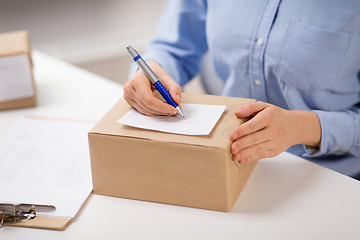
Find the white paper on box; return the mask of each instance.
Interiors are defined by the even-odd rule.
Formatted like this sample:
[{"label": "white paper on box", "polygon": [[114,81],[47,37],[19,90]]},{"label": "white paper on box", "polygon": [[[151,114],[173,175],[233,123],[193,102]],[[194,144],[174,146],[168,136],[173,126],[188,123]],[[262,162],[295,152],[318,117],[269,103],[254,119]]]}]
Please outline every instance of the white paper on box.
[{"label": "white paper on box", "polygon": [[32,78],[32,74],[30,62],[28,54],[17,55],[4,57],[0,57],[0,102],[8,101],[30,97],[34,95],[34,90]]},{"label": "white paper on box", "polygon": [[146,116],[140,113],[136,110],[132,109],[128,112],[121,118],[116,122],[123,124],[134,127],[165,132],[178,134],[189,135],[208,135],[211,131],[225,110],[226,106],[222,105],[187,104],[183,103],[181,106],[183,112],[186,118],[182,118],[179,116]]}]

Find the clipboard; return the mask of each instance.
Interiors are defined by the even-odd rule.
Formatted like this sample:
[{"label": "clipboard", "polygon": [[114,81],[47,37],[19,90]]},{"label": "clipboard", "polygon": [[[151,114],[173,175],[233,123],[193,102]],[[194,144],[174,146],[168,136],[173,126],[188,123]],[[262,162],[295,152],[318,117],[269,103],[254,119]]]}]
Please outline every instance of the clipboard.
[{"label": "clipboard", "polygon": [[6,226],[18,227],[35,228],[39,229],[58,230],[65,230],[70,224],[74,219],[76,219],[86,204],[91,194],[91,192],[77,213],[74,218],[63,218],[51,217],[37,216],[33,219],[14,223],[7,223]]},{"label": "clipboard", "polygon": [[33,219],[30,220],[7,224],[6,226],[24,227],[33,228],[45,229],[54,230],[64,230],[70,223],[73,219],[57,218],[56,218],[38,216]]},{"label": "clipboard", "polygon": [[45,217],[36,215],[39,213],[51,212],[57,209],[54,205],[25,204],[27,203],[14,204],[10,203],[0,203],[0,227],[7,226],[14,226],[36,228],[40,228],[57,230],[61,230],[65,229],[72,219]]},{"label": "clipboard", "polygon": [[[86,198],[82,203],[80,209],[78,209],[76,214],[71,218],[52,217],[46,216],[37,216],[33,219],[18,222],[14,223],[8,223],[4,226],[20,227],[35,228],[41,229],[58,230],[62,230],[66,229],[69,224],[73,221],[81,211],[89,197],[92,191],[90,191]],[[77,120],[59,119],[45,118],[33,116],[28,116],[23,118],[24,119],[42,120],[49,121],[65,122],[80,123],[86,123],[88,124],[93,122],[81,121]],[[85,133],[86,137],[87,137],[87,132]],[[37,211],[40,212],[44,212],[42,211]]]}]

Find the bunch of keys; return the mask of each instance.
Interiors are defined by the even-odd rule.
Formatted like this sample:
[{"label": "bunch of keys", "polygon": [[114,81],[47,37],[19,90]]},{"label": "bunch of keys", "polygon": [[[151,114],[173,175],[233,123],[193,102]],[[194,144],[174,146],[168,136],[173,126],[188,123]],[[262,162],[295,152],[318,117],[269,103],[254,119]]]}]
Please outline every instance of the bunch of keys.
[{"label": "bunch of keys", "polygon": [[25,203],[20,204],[0,203],[0,227],[6,224],[10,223],[14,223],[27,220],[34,219],[36,216],[36,210],[38,210],[42,212],[46,211],[52,211],[56,209],[55,206],[51,205],[45,205],[27,204],[23,204]]}]

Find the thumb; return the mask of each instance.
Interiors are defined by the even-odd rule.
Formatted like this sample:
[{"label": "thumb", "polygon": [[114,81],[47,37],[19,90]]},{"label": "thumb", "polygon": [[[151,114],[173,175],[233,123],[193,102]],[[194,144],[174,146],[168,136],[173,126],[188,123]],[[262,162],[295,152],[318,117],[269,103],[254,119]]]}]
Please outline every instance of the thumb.
[{"label": "thumb", "polygon": [[181,104],[181,97],[182,89],[178,84],[174,82],[176,85],[171,86],[168,91],[169,91],[170,94],[175,102],[179,105]]},{"label": "thumb", "polygon": [[179,85],[166,73],[167,76],[165,76],[159,77],[159,79],[170,94],[174,101],[179,105],[181,104],[181,97],[182,89],[180,85]]},{"label": "thumb", "polygon": [[155,61],[151,60],[147,62],[151,67],[158,78],[167,91],[168,91],[175,102],[180,105],[181,103],[181,97],[182,89],[180,85],[176,83],[174,79],[159,65],[155,62]]}]

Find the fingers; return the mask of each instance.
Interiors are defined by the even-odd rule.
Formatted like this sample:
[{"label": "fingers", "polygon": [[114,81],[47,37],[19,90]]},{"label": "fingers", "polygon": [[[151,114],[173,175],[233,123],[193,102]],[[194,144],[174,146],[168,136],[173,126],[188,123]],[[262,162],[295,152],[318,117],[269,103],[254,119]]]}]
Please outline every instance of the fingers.
[{"label": "fingers", "polygon": [[231,140],[234,141],[240,138],[263,129],[267,126],[267,121],[262,118],[258,116],[255,116],[255,117],[248,121],[244,123],[237,127],[231,132],[230,137]]},{"label": "fingers", "polygon": [[124,97],[127,102],[133,107],[143,114],[150,116],[151,115],[165,115],[166,111],[170,112],[173,108],[170,106],[164,106],[168,109],[162,108],[161,104],[165,104],[155,97],[153,92],[151,88],[151,83],[146,78],[144,82],[139,76],[134,76],[132,80],[125,84],[124,89]]},{"label": "fingers", "polygon": [[262,143],[270,140],[270,136],[269,131],[268,129],[264,129],[263,131],[258,131],[252,134],[247,135],[243,137],[236,139],[231,145],[230,149],[232,153],[232,154],[236,154],[240,152],[240,150],[256,145],[258,145]]},{"label": "fingers", "polygon": [[246,150],[246,152],[242,155],[238,154],[233,156],[233,159],[241,163],[247,163],[247,162],[260,160],[266,158],[274,157],[280,154],[276,149],[269,149],[265,151],[261,151],[262,148],[266,148],[260,145],[266,145],[266,143],[263,143],[258,146],[254,146]]},{"label": "fingers", "polygon": [[182,88],[168,75],[166,71],[161,71],[158,75],[158,77],[163,85],[168,91],[172,97],[175,102],[179,105],[181,104],[181,98]]},{"label": "fingers", "polygon": [[235,154],[233,154],[233,158],[234,160],[239,162],[242,163],[248,162],[249,161],[258,160],[261,158],[257,158],[262,156],[263,158],[267,156],[266,152],[273,151],[273,150],[269,145],[272,143],[269,141],[265,141],[259,144],[253,145],[252,145],[249,147],[241,149],[241,151],[239,151]]},{"label": "fingers", "polygon": [[[130,99],[128,103],[133,107],[139,111],[141,113],[148,116],[157,115],[163,115],[165,114],[154,109],[151,109],[143,105],[141,101],[137,102],[132,99]],[[174,115],[174,113],[172,112],[168,114],[170,115]]]},{"label": "fingers", "polygon": [[133,89],[133,93],[132,100],[135,102],[151,115],[172,115],[176,114],[176,109],[170,105],[163,102],[159,99],[154,96],[154,93],[151,82],[147,79],[146,78],[145,83],[140,77],[142,77],[142,75],[134,80],[132,85]]},{"label": "fingers", "polygon": [[257,102],[243,105],[240,109],[235,112],[235,115],[240,118],[248,117],[257,113],[261,111],[267,107],[271,105],[269,104],[261,101],[257,101]]},{"label": "fingers", "polygon": [[[143,114],[150,116],[151,115],[175,115],[177,112],[175,108],[168,104],[163,102],[154,96],[154,87],[144,73],[140,69],[124,86],[124,99],[133,107]],[[151,67],[162,83],[172,96],[175,102],[179,104],[181,103],[181,95],[182,89],[157,63],[153,61],[149,61],[148,64]]]},{"label": "fingers", "polygon": [[233,142],[230,147],[230,150],[233,155],[233,159],[242,163],[275,156],[287,148],[287,144],[282,140],[286,138],[280,136],[283,132],[282,127],[283,123],[279,122],[279,117],[273,117],[279,115],[279,108],[267,103],[261,102],[257,102],[242,106],[235,114],[238,117],[247,117],[252,115],[256,115],[251,119],[237,127],[230,133],[230,138]]},{"label": "fingers", "polygon": [[172,79],[168,73],[164,70],[154,61],[150,60],[148,63],[150,67],[155,69],[159,71],[157,71],[155,72],[159,79],[163,85],[168,91],[172,97],[175,102],[180,105],[181,103],[181,98],[182,88]]},{"label": "fingers", "polygon": [[[259,117],[255,116],[254,118],[244,123],[233,130],[230,135],[230,140],[234,141],[239,138],[262,129],[267,125],[267,122],[263,119]],[[237,117],[242,118],[248,117],[257,113],[263,110],[270,105],[270,104],[259,101],[254,103],[246,104],[234,113]]]},{"label": "fingers", "polygon": [[271,131],[265,128],[265,129],[238,139],[232,143],[230,148],[233,155],[233,159],[238,162],[243,163],[250,161],[258,160],[263,158],[275,156],[277,145],[275,141],[272,141],[272,136]]}]

